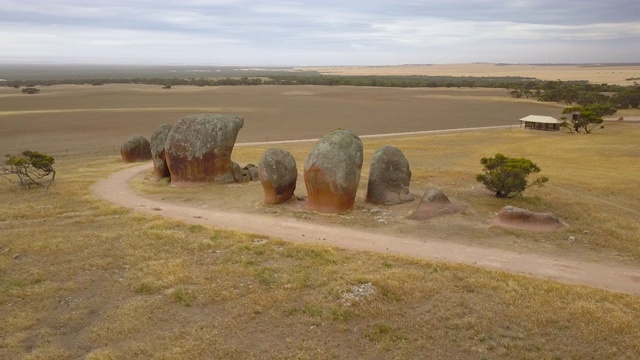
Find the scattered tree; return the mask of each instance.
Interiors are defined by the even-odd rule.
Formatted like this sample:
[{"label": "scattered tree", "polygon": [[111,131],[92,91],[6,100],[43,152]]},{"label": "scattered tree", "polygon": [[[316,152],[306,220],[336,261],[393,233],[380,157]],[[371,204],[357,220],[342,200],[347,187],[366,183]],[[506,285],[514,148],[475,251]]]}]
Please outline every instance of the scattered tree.
[{"label": "scattered tree", "polygon": [[33,186],[45,186],[45,195],[47,194],[50,186],[55,179],[56,172],[53,167],[55,161],[53,157],[49,155],[27,150],[18,155],[6,155],[6,159],[4,163],[0,163],[0,176],[12,182],[17,183],[22,187],[29,189]]},{"label": "scattered tree", "polygon": [[519,195],[527,188],[534,186],[541,186],[548,181],[548,177],[540,177],[531,182],[527,181],[528,174],[541,172],[539,167],[529,159],[521,158],[510,158],[498,152],[494,158],[482,158],[480,162],[484,166],[483,173],[476,176],[476,180],[495,193],[495,196],[501,198],[510,198]]},{"label": "scattered tree", "polygon": [[610,105],[600,104],[592,104],[594,105],[582,106],[576,106],[568,107],[563,110],[563,114],[569,114],[571,118],[562,117],[563,123],[562,121],[561,126],[567,128],[573,133],[580,133],[583,131],[588,134],[597,128],[602,126],[603,121],[602,117],[613,115],[617,110],[616,108]]}]

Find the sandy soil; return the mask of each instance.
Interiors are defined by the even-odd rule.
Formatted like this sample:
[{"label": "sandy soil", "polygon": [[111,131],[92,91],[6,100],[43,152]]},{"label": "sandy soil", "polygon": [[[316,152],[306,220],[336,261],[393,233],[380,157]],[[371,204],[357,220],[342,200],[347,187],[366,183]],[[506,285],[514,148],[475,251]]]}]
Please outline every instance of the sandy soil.
[{"label": "sandy soil", "polygon": [[598,66],[556,65],[534,65],[518,64],[510,65],[483,63],[474,63],[472,64],[405,65],[393,66],[359,66],[337,67],[323,67],[309,68],[324,74],[347,75],[417,75],[440,76],[494,76],[498,77],[509,76],[516,76],[537,78],[543,80],[587,80],[593,83],[604,83],[622,85],[633,85],[634,81],[638,82],[640,80],[625,80],[632,78],[640,78],[640,66],[612,66],[608,65]]},{"label": "sandy soil", "polygon": [[53,155],[103,152],[118,153],[121,145],[132,135],[142,135],[148,138],[159,125],[167,123],[173,124],[186,115],[213,112],[238,114],[245,118],[245,124],[238,136],[238,142],[257,142],[317,138],[337,128],[348,128],[360,135],[502,125],[519,125],[518,119],[530,114],[560,116],[562,107],[531,101],[514,101],[504,89],[403,89],[356,87],[300,86],[212,87],[177,87],[163,91],[159,86],[139,85],[106,85],[102,86],[47,86],[37,95],[16,94],[16,89],[0,89],[0,153],[5,154],[31,148]]},{"label": "sandy soil", "polygon": [[640,269],[596,263],[583,262],[526,253],[520,253],[499,249],[474,246],[440,241],[426,237],[417,238],[395,236],[342,227],[329,226],[294,218],[236,212],[226,210],[208,209],[159,201],[141,196],[130,187],[130,181],[151,169],[152,164],[144,164],[118,172],[94,185],[93,190],[97,196],[115,203],[141,212],[168,217],[191,223],[261,234],[301,243],[317,243],[355,250],[397,254],[438,261],[463,263],[481,267],[537,277],[551,279],[565,283],[591,286],[619,292],[640,294]]}]

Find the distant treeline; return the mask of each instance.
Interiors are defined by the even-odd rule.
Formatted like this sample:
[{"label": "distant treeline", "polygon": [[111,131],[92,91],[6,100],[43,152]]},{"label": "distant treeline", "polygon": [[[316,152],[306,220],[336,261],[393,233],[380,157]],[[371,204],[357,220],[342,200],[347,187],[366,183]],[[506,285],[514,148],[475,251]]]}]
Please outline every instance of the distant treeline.
[{"label": "distant treeline", "polygon": [[[45,86],[66,84],[87,85],[120,84],[145,84],[158,85],[226,86],[269,85],[326,85],[393,87],[465,87],[508,88],[514,85],[528,84],[540,81],[534,78],[518,77],[465,77],[443,76],[348,76],[341,75],[269,75],[257,77],[193,78],[165,78],[155,77],[151,78],[143,77],[124,78],[60,79],[36,80],[10,80],[0,83],[0,85],[18,88],[24,86],[32,87],[37,86]],[[585,81],[578,81],[574,83],[588,83]]]},{"label": "distant treeline", "polygon": [[311,85],[344,86],[399,87],[406,88],[476,88],[474,87],[508,89],[514,98],[532,98],[542,101],[557,102],[572,105],[606,104],[622,109],[632,107],[637,109],[640,105],[640,85],[624,86],[605,84],[592,84],[587,81],[547,81],[526,77],[465,77],[443,76],[355,76],[333,75],[298,75],[276,75],[256,77],[196,78],[147,78],[143,77],[91,79],[33,80],[13,80],[1,82],[0,85],[14,88],[59,85],[64,84],[89,85],[99,86],[105,84],[141,84],[158,85],[168,89],[175,85],[192,86],[247,86],[270,85]]}]

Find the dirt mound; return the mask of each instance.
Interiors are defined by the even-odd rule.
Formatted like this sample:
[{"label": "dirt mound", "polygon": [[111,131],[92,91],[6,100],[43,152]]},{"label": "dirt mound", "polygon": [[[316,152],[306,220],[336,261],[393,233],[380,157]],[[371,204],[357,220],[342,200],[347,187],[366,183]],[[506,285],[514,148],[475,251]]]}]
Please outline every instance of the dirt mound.
[{"label": "dirt mound", "polygon": [[519,208],[512,206],[505,206],[498,212],[496,217],[493,219],[492,224],[498,226],[530,231],[538,231],[542,232],[558,230],[565,226],[558,218],[557,216],[551,213],[538,213],[525,209]]}]

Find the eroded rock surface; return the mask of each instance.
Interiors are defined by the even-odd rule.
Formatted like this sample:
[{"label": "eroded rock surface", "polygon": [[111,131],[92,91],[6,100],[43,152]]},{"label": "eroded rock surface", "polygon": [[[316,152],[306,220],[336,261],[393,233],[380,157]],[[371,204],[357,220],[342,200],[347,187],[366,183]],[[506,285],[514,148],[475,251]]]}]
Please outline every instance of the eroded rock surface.
[{"label": "eroded rock surface", "polygon": [[296,186],[297,177],[298,173],[295,159],[288,151],[277,149],[267,149],[258,163],[257,172],[264,190],[264,204],[277,204],[282,203],[288,200],[293,196]]},{"label": "eroded rock surface", "polygon": [[151,159],[151,152],[150,143],[145,137],[137,135],[130,138],[122,145],[121,150],[121,155],[123,162],[131,163],[130,162],[146,161]]},{"label": "eroded rock surface", "polygon": [[172,124],[163,124],[156,129],[152,135],[150,140],[151,148],[151,155],[153,160],[154,170],[154,177],[156,180],[171,176],[166,162],[165,151],[166,140],[172,127]]},{"label": "eroded rock surface", "polygon": [[411,177],[411,173],[408,161],[400,149],[392,146],[384,146],[376,151],[372,158],[369,175],[366,201],[375,204],[398,204],[414,200],[414,195],[410,192],[409,187]]},{"label": "eroded rock surface", "polygon": [[308,194],[307,209],[330,213],[340,213],[351,209],[354,203],[359,182],[363,159],[363,147],[362,142],[356,134],[347,130],[336,130],[322,137],[313,149],[305,164],[304,173],[304,179]]},{"label": "eroded rock surface", "polygon": [[494,225],[505,227],[531,231],[551,231],[563,228],[565,225],[561,222],[557,216],[552,213],[543,213],[533,212],[529,210],[512,206],[505,206],[498,212],[496,217],[493,222]]},{"label": "eroded rock surface", "polygon": [[244,119],[238,115],[220,114],[202,114],[187,116],[176,123],[169,132],[166,143],[166,154],[167,166],[170,172],[173,186],[180,186],[190,182],[207,182],[212,181],[224,183],[239,182],[242,178],[242,172],[239,165],[236,170],[234,164],[231,160],[231,155],[239,130],[243,127]]},{"label": "eroded rock surface", "polygon": [[414,220],[425,220],[436,217],[462,212],[462,207],[452,203],[446,195],[439,189],[428,189],[423,196],[415,210],[408,218]]}]

